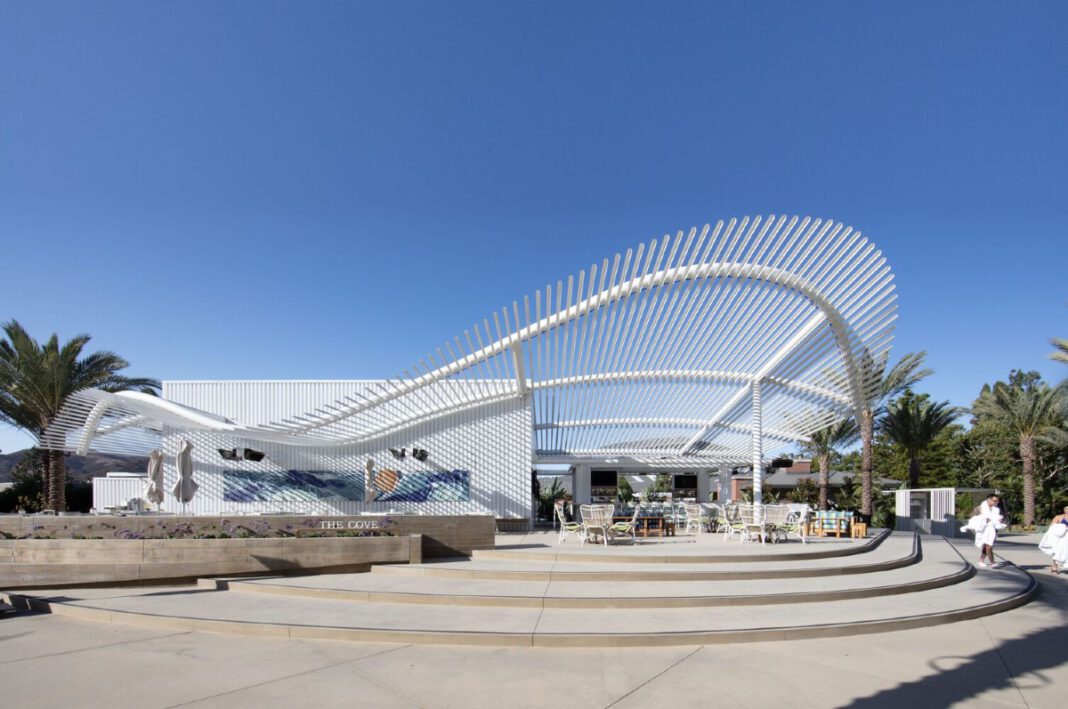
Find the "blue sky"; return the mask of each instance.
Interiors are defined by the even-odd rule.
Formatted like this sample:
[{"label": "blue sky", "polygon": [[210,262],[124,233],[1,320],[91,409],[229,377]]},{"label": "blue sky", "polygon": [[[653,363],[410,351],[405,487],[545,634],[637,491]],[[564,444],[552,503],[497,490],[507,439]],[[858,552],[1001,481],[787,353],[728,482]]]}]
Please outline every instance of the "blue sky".
[{"label": "blue sky", "polygon": [[[0,238],[3,278],[0,319],[18,319],[39,338],[90,332],[94,348],[115,350],[134,363],[130,373],[170,379],[389,377],[496,308],[618,251],[669,232],[737,215],[783,213],[833,218],[855,226],[878,244],[896,271],[901,304],[896,353],[926,349],[936,373],[924,386],[934,397],[968,405],[982,384],[1024,367],[1059,381],[1068,369],[1047,359],[1050,336],[1068,337],[1068,129],[1068,4],[945,3],[298,2],[67,3],[11,1],[0,4]],[[28,439],[0,429],[0,450],[20,449]]]}]

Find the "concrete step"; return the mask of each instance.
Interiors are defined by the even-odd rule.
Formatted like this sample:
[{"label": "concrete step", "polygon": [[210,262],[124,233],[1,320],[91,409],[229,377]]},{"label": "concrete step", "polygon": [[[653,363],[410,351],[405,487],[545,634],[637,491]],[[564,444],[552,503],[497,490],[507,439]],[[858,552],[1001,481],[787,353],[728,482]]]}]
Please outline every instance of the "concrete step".
[{"label": "concrete step", "polygon": [[196,630],[264,636],[380,642],[571,647],[693,645],[733,642],[856,635],[947,623],[996,613],[1026,603],[1034,593],[1035,581],[1022,570],[1010,566],[982,571],[959,583],[920,592],[823,602],[761,605],[748,608],[729,606],[624,609],[488,607],[312,599],[279,595],[262,595],[250,602],[249,594],[188,588],[147,590],[88,589],[74,597],[36,598],[32,604],[59,614],[84,619],[180,630]]},{"label": "concrete step", "polygon": [[698,564],[784,561],[848,556],[867,553],[880,544],[891,534],[891,530],[877,529],[864,539],[837,539],[833,537],[813,538],[805,545],[795,539],[788,542],[775,544],[742,543],[735,539],[726,542],[720,534],[707,534],[673,539],[669,542],[641,540],[635,545],[628,543],[616,543],[606,546],[598,544],[581,545],[572,540],[550,546],[543,544],[499,544],[494,550],[477,550],[472,553],[472,560],[522,560],[534,562],[568,561],[598,563],[694,563]]},{"label": "concrete step", "polygon": [[918,563],[878,573],[783,578],[770,583],[766,579],[720,580],[622,581],[512,580],[383,574],[339,574],[309,577],[283,577],[264,579],[200,579],[201,587],[237,592],[359,602],[434,604],[442,605],[550,608],[651,608],[762,605],[782,603],[808,603],[918,592],[962,582],[974,574],[974,567],[962,559],[954,548],[939,538],[924,543]]},{"label": "concrete step", "polygon": [[596,561],[592,562],[567,559],[535,561],[504,558],[446,560],[407,565],[376,566],[370,571],[374,574],[410,577],[427,577],[480,580],[525,581],[649,582],[656,581],[717,581],[759,579],[775,579],[873,573],[911,565],[919,559],[918,539],[911,533],[892,533],[885,541],[864,554],[841,557],[771,561],[758,565],[745,561],[652,563]]}]

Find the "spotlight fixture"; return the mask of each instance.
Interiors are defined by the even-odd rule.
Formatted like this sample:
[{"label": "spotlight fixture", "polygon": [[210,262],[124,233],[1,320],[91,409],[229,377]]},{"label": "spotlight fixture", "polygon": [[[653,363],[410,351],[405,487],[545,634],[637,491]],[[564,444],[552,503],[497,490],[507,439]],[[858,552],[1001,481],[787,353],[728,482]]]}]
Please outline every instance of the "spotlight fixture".
[{"label": "spotlight fixture", "polygon": [[226,460],[239,460],[240,458],[236,448],[232,449],[221,449],[217,449],[221,457]]},{"label": "spotlight fixture", "polygon": [[412,457],[418,461],[423,462],[427,460],[428,456],[428,452],[424,449],[413,448],[412,453]]},{"label": "spotlight fixture", "polygon": [[265,453],[248,448],[245,448],[243,452],[243,456],[245,460],[257,462],[262,460],[265,456]]},{"label": "spotlight fixture", "polygon": [[393,457],[399,459],[404,459],[406,456],[406,449],[402,448],[400,449],[390,448],[389,450]]}]

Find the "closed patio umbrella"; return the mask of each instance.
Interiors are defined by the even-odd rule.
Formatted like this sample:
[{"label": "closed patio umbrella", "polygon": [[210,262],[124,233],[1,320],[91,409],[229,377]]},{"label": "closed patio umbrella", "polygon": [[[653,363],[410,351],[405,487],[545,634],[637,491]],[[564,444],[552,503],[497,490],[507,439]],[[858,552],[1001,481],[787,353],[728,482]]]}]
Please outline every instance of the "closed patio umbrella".
[{"label": "closed patio umbrella", "polygon": [[198,484],[193,480],[192,445],[188,440],[183,440],[179,447],[179,451],[176,458],[176,465],[179,477],[172,491],[174,495],[183,505],[183,514],[185,504],[191,500],[198,488]]},{"label": "closed patio umbrella", "polygon": [[146,499],[153,503],[159,507],[162,503],[164,499],[162,459],[162,452],[158,449],[154,449],[149,453],[148,470],[148,487],[145,495]]}]

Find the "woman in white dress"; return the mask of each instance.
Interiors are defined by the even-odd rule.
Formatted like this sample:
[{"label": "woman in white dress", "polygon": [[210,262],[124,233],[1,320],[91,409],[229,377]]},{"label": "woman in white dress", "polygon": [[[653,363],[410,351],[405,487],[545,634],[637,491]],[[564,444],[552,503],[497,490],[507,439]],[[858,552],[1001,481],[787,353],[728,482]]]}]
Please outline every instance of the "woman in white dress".
[{"label": "woman in white dress", "polygon": [[1062,514],[1053,518],[1049,528],[1039,544],[1039,549],[1051,557],[1051,572],[1057,575],[1068,561],[1068,506],[1065,506]]},{"label": "woman in white dress", "polygon": [[975,545],[980,551],[978,566],[985,568],[996,564],[992,551],[997,535],[997,531],[1005,527],[999,506],[1000,500],[997,495],[991,494],[980,506],[975,514],[964,528],[975,533]]}]

